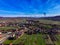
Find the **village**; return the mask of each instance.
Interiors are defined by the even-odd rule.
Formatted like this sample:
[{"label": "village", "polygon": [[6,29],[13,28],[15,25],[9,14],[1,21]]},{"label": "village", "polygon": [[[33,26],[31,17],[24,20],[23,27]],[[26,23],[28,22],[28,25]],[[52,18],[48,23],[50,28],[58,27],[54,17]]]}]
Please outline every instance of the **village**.
[{"label": "village", "polygon": [[[56,35],[60,35],[60,25],[50,24],[48,24],[40,23],[39,20],[26,20],[26,22],[20,23],[21,22],[16,23],[8,22],[9,23],[1,22],[0,25],[0,45],[4,44],[5,45],[10,45],[10,44],[13,45],[15,45],[13,43],[14,41],[9,43],[9,44],[5,44],[6,40],[16,40],[24,35],[24,34],[29,35],[38,34],[42,34],[43,36],[44,41],[45,40],[46,45],[56,45],[55,42],[56,41],[60,40],[60,39],[56,37]],[[23,44],[18,43],[20,44],[15,44],[18,45],[26,45],[22,43]],[[7,28],[6,29],[6,27],[7,27]],[[23,41],[24,41],[24,40],[23,39]],[[43,43],[44,43],[44,42],[43,41]],[[40,45],[40,44],[39,43],[39,45]]]}]

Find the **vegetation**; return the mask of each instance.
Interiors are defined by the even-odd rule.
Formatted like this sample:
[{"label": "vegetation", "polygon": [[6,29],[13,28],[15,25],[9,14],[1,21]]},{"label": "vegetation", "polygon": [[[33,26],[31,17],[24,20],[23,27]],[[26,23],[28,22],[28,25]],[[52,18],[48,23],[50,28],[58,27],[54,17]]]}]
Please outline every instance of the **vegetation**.
[{"label": "vegetation", "polygon": [[45,45],[45,41],[42,37],[42,34],[35,34],[29,35],[25,34],[20,38],[19,38],[13,42],[13,44],[17,44],[22,43],[25,45]]},{"label": "vegetation", "polygon": [[51,20],[41,19],[38,21],[45,24],[53,24],[60,25],[60,21],[55,21]]},{"label": "vegetation", "polygon": [[16,29],[16,27],[0,27],[0,30],[5,30],[12,29]]},{"label": "vegetation", "polygon": [[59,39],[56,41],[55,42],[56,45],[60,45],[60,35],[56,35],[56,37]]},{"label": "vegetation", "polygon": [[[55,27],[54,26],[51,26],[55,24],[60,24],[60,22],[57,22],[57,21],[52,21],[50,20],[48,21],[48,20],[39,20],[40,22],[38,23],[38,22],[36,23],[32,21],[33,22],[25,25],[23,25],[24,23],[27,23],[25,21],[22,21],[23,22],[23,24],[21,22],[17,25],[17,27],[14,27],[14,26],[9,26],[9,27],[0,27],[0,30],[9,30],[9,29],[16,29],[16,28],[20,28],[21,27],[21,29],[23,29],[24,31],[27,30],[28,34],[27,33],[25,34],[21,37],[16,39],[16,40],[7,40],[3,44],[10,44],[11,43],[16,45],[46,45],[47,39],[49,43],[48,44],[50,44],[50,42],[49,41],[51,40],[52,43],[56,44],[56,45],[60,45],[60,35],[56,35],[56,37],[55,38],[56,30],[59,30]],[[24,28],[24,27],[27,27],[27,29]],[[40,25],[40,23],[43,23]],[[55,40],[55,39],[58,39],[58,40]],[[13,24],[15,24],[14,22]],[[29,36],[28,34],[30,34]],[[46,34],[48,34],[47,36]],[[22,24],[22,27],[21,24]],[[60,26],[57,26],[60,27]],[[51,25],[51,24],[53,24]],[[57,29],[55,30],[55,29]],[[21,24],[20,24],[21,23]],[[48,24],[49,24],[49,25]],[[19,25],[20,25],[20,26]],[[22,28],[23,27],[23,28]],[[25,29],[25,30],[24,29]],[[42,34],[41,33],[42,33]],[[57,38],[56,38],[57,37]]]},{"label": "vegetation", "polygon": [[2,43],[4,44],[9,44],[13,42],[15,40],[7,40]]}]

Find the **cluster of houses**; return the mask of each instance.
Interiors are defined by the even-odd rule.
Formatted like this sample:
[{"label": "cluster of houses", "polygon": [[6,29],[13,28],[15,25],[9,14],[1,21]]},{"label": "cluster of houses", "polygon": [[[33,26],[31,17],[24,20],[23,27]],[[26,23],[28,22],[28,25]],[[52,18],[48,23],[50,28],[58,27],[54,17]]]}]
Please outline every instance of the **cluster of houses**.
[{"label": "cluster of houses", "polygon": [[[5,23],[5,22],[0,23],[0,27],[9,26],[18,26],[22,29],[24,30],[24,28],[27,28],[27,32],[24,32],[27,33],[29,32],[30,33],[42,33],[40,32],[45,33],[47,33],[52,32],[50,33],[54,32],[52,33],[58,33],[56,32],[60,33],[60,27],[59,29],[56,25],[46,24],[41,23],[37,20],[26,20],[26,23],[15,23],[9,22]],[[9,31],[14,31],[14,29],[9,29]],[[49,26],[53,27],[51,28],[46,28]],[[7,32],[5,31],[1,30],[3,31],[0,32]]]},{"label": "cluster of houses", "polygon": [[0,27],[11,26],[18,26],[19,23],[15,23],[9,22],[0,22]]},{"label": "cluster of houses", "polygon": [[[27,23],[23,24],[22,27],[26,27],[27,29],[28,30],[24,32],[29,35],[40,33],[45,34],[46,34],[48,35],[43,37],[47,40],[49,40],[50,37],[51,41],[48,41],[50,42],[45,44],[47,45],[55,45],[53,42],[58,40],[56,36],[54,35],[59,34],[60,34],[60,29],[59,25],[52,24],[54,25],[50,24],[47,24],[39,23],[39,21],[34,20],[36,21],[32,20],[27,20]],[[46,42],[47,42],[47,41],[46,40]]]},{"label": "cluster of houses", "polygon": [[57,38],[53,35],[57,34],[60,34],[60,27],[59,29],[58,25],[52,24],[54,25],[50,24],[47,24],[41,23],[37,20],[26,20],[26,22],[22,23],[18,22],[20,23],[15,23],[9,22],[7,23],[3,22],[5,23],[0,23],[0,27],[11,26],[19,26],[21,28],[17,29],[19,28],[15,29],[10,29],[7,31],[3,31],[5,30],[0,31],[0,37],[2,37],[2,33],[6,33],[10,35],[12,35],[7,38],[10,40],[11,40],[19,38],[23,32],[29,35],[40,33],[44,34],[48,34],[53,41],[53,37],[55,41],[55,38]]},{"label": "cluster of houses", "polygon": [[[32,20],[27,20],[27,22],[23,24],[22,24],[19,26],[23,28],[24,27],[29,28],[26,30],[28,31],[24,33],[29,33],[27,32],[32,33],[52,33],[57,34],[55,33],[60,33],[60,27],[59,29],[57,25],[46,24],[40,23],[38,22],[40,21]],[[49,26],[50,26],[50,27],[49,28]]]},{"label": "cluster of houses", "polygon": [[20,37],[23,32],[23,29],[9,29],[9,31],[4,31],[6,30],[2,31],[4,30],[0,31],[0,38],[3,38],[3,36],[1,36],[5,34],[10,36],[7,38],[10,40],[14,40]]},{"label": "cluster of houses", "polygon": [[22,35],[23,31],[24,30],[17,30],[16,28],[16,30],[8,34],[12,35],[11,36],[7,38],[10,40],[14,40],[18,38]]}]

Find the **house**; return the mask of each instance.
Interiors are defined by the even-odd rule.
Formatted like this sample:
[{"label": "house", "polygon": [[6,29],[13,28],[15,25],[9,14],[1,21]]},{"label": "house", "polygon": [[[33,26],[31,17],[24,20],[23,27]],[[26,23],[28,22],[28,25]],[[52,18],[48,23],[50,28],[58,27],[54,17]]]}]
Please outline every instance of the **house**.
[{"label": "house", "polygon": [[2,32],[0,32],[0,38],[2,38]]},{"label": "house", "polygon": [[5,23],[0,23],[0,27],[1,27],[5,26]]}]

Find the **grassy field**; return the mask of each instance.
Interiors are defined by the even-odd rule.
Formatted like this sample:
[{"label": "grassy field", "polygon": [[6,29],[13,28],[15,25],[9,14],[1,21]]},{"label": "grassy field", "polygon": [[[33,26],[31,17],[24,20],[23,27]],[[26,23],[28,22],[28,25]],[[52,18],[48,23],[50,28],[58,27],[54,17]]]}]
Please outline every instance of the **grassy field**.
[{"label": "grassy field", "polygon": [[4,44],[9,44],[13,42],[15,40],[6,40],[6,41],[2,43]]},{"label": "grassy field", "polygon": [[24,34],[22,37],[14,41],[13,44],[17,44],[22,43],[25,45],[45,45],[45,41],[42,37],[42,34],[38,34],[28,35]]},{"label": "grassy field", "polygon": [[56,37],[59,39],[56,41],[55,42],[56,45],[60,45],[60,35],[56,35]]},{"label": "grassy field", "polygon": [[16,27],[0,27],[0,30],[7,30],[12,29],[16,29]]},{"label": "grassy field", "polygon": [[40,23],[49,24],[53,24],[60,25],[60,21],[56,21],[44,19],[40,19],[39,21]]},{"label": "grassy field", "polygon": [[[44,39],[42,34],[34,34],[30,35],[24,34],[23,36],[15,40],[7,40],[2,44],[10,44],[11,43],[17,45],[17,44],[21,44],[21,43],[25,45],[46,45],[45,39]],[[60,35],[56,35],[56,37],[59,39],[53,43],[55,43],[55,45],[60,45]]]}]

